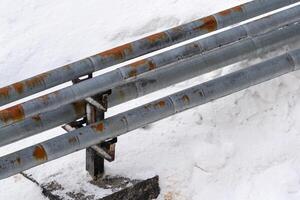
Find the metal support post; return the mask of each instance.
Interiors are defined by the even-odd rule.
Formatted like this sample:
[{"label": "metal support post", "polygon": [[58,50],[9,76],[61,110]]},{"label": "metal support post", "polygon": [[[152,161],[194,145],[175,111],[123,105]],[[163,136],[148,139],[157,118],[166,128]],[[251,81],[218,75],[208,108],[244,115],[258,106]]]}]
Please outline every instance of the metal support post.
[{"label": "metal support post", "polygon": [[[113,139],[97,144],[86,149],[86,169],[93,179],[93,180],[97,180],[103,176],[105,171],[104,164],[104,159],[110,162],[114,161],[115,157],[115,149],[117,138],[113,138]],[[104,120],[108,105],[107,101],[107,97],[111,94],[111,90],[98,94],[92,97],[85,98],[86,104],[86,115],[84,119],[80,122],[76,121],[64,126],[63,128],[68,131],[71,131],[77,128],[79,128],[84,124],[88,125]],[[88,79],[94,77],[90,74],[87,78],[81,80],[79,79],[73,80],[74,85],[75,84]],[[73,125],[77,125],[75,128]],[[80,124],[82,125],[77,126]]]}]

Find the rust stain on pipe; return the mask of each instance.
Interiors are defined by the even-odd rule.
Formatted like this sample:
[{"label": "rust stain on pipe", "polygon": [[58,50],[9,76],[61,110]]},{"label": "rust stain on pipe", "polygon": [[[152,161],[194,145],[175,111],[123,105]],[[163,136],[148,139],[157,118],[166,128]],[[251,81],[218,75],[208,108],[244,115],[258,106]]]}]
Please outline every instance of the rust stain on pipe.
[{"label": "rust stain on pipe", "polygon": [[43,146],[41,145],[37,145],[39,146],[36,146],[33,152],[33,157],[37,160],[47,160],[48,158],[47,159],[47,154]]},{"label": "rust stain on pipe", "polygon": [[77,116],[81,116],[85,114],[86,113],[85,109],[86,103],[83,101],[80,101],[72,103],[74,110]]},{"label": "rust stain on pipe", "polygon": [[11,121],[15,122],[18,121],[23,120],[25,117],[24,110],[22,106],[21,105],[17,105],[6,109],[2,111],[0,111],[0,120],[5,123],[7,123]]},{"label": "rust stain on pipe", "polygon": [[21,160],[19,156],[16,160],[17,164],[20,165],[21,164]]},{"label": "rust stain on pipe", "polygon": [[193,30],[197,30],[199,31],[204,30],[208,32],[211,32],[217,30],[217,21],[215,17],[213,16],[209,16],[207,17],[206,17],[200,20],[200,21],[202,24],[203,25],[194,28]]},{"label": "rust stain on pipe", "polygon": [[0,98],[8,98],[10,90],[10,88],[8,87],[2,87],[4,88],[0,88]]},{"label": "rust stain on pipe", "polygon": [[156,64],[150,60],[148,59],[144,59],[139,61],[138,61],[131,64],[130,65],[131,69],[132,68],[130,72],[129,73],[129,77],[136,77],[138,73],[137,70],[137,68],[141,67],[148,66],[148,71],[154,70],[156,68]]},{"label": "rust stain on pipe", "polygon": [[40,122],[41,120],[40,114],[38,114],[31,117],[35,122]]},{"label": "rust stain on pipe", "polygon": [[26,80],[25,81],[26,86],[29,88],[35,88],[39,86],[44,84],[44,79],[48,77],[49,75],[49,73],[45,73],[38,75],[30,79]]},{"label": "rust stain on pipe", "polygon": [[156,64],[149,59],[145,59],[138,61],[131,64],[130,66],[134,68],[136,68],[147,65],[149,70],[152,70],[156,68]]},{"label": "rust stain on pipe", "polygon": [[126,52],[131,53],[132,53],[133,50],[131,44],[129,43],[124,45],[123,45],[112,49],[107,51],[106,51],[103,52],[97,55],[101,55],[100,56],[105,58],[109,57],[112,57],[117,60],[121,60],[125,59],[126,53]]},{"label": "rust stain on pipe", "polygon": [[90,127],[98,132],[102,132],[104,130],[104,126],[103,122],[99,122],[99,123],[93,125]]},{"label": "rust stain on pipe", "polygon": [[188,104],[190,102],[190,98],[186,95],[185,95],[181,98],[184,103]]},{"label": "rust stain on pipe", "polygon": [[20,82],[18,83],[16,83],[12,85],[17,93],[20,94],[22,94],[24,90],[24,84]]},{"label": "rust stain on pipe", "polygon": [[230,9],[224,10],[218,13],[220,16],[226,16],[232,14],[234,12],[242,12],[243,11],[241,6],[238,6],[234,7]]},{"label": "rust stain on pipe", "polygon": [[243,9],[241,5],[239,6],[238,6],[231,8],[233,11],[238,12],[243,12]]},{"label": "rust stain on pipe", "polygon": [[158,33],[151,35],[145,38],[151,43],[154,43],[159,42],[165,40],[168,36],[165,32],[161,32],[159,33]]},{"label": "rust stain on pipe", "polygon": [[166,104],[165,101],[160,101],[156,103],[155,102],[154,107],[158,108],[162,108],[165,107]]}]

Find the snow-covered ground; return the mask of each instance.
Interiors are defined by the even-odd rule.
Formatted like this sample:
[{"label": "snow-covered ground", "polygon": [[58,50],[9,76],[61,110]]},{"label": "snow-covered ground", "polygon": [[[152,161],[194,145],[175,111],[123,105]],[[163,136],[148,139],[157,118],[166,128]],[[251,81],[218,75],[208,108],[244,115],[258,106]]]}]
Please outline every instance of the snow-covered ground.
[{"label": "snow-covered ground", "polygon": [[[155,174],[159,174],[162,191],[159,199],[164,200],[236,199],[257,200],[295,200],[300,198],[300,95],[300,72],[295,72],[263,84],[177,115],[151,125],[145,129],[139,129],[119,138],[117,146],[117,160],[107,166],[107,173],[129,176],[135,178],[146,178]],[[50,1],[36,0],[0,0],[0,87],[5,85],[83,58],[112,47],[141,37],[215,12],[247,1],[244,0],[154,0],[150,1],[134,0],[129,1],[121,0],[100,1],[96,0],[54,0]],[[0,200],[22,199],[27,200],[44,199],[39,188],[19,174],[10,178],[0,181]],[[110,115],[198,83],[210,77],[205,75],[205,79],[196,78],[135,101],[111,109]],[[84,153],[82,151],[28,171],[30,172],[39,171],[38,176],[44,176],[77,160],[78,167],[84,168]],[[61,129],[53,129],[37,136],[0,149],[0,156],[5,154],[62,133]]]}]

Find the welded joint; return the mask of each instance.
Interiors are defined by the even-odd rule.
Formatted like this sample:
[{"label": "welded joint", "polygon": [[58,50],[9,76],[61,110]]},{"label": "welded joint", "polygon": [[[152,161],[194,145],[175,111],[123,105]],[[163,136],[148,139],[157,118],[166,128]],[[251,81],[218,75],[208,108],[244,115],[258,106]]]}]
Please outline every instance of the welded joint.
[{"label": "welded joint", "polygon": [[114,160],[114,159],[110,154],[106,152],[107,151],[97,145],[91,146],[91,148],[100,156],[108,161],[110,161],[110,162]]},{"label": "welded joint", "polygon": [[89,97],[84,100],[99,110],[105,112],[107,111],[107,108],[103,105],[91,97]]}]

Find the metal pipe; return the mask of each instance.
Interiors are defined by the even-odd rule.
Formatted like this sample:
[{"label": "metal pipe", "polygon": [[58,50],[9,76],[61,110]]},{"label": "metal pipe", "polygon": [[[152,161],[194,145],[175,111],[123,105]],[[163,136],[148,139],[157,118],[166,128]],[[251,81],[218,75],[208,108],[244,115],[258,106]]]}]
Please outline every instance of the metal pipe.
[{"label": "metal pipe", "polygon": [[111,138],[117,137],[128,132],[183,111],[225,96],[252,86],[269,80],[300,68],[300,49],[299,49],[241,70],[235,72],[219,78],[209,81],[150,103],[111,117],[104,120],[68,133],[54,138],[41,143],[7,155],[0,158],[0,179],[6,178],[13,175],[36,166],[61,157],[96,144]]},{"label": "metal pipe", "polygon": [[[67,104],[96,94],[97,93],[102,92],[123,84],[128,80],[134,80],[140,75],[166,65],[169,59],[166,59],[166,55],[170,55],[170,57],[180,58],[181,52],[179,54],[176,49],[172,51],[166,52],[115,70],[94,78],[81,82],[77,84],[49,94],[12,107],[4,110],[0,111],[0,128],[22,120],[28,117],[31,117],[39,113],[54,109]],[[276,30],[254,37],[250,37],[235,43],[227,45],[199,56],[195,56],[187,60],[188,63],[193,66],[197,66],[202,74],[209,72],[247,58],[247,57],[260,54],[264,51],[268,51],[291,42],[294,42],[298,40],[300,36],[300,23],[296,22],[284,26]],[[196,42],[193,44],[199,48],[199,44]]]},{"label": "metal pipe", "polygon": [[108,67],[137,57],[172,45],[183,41],[189,39],[211,32],[257,16],[300,1],[298,0],[255,0],[215,14],[194,21],[177,27],[172,28],[163,32],[157,33],[141,39],[92,56],[62,67],[46,72],[25,80],[13,84],[2,88],[0,88],[0,106],[17,100],[41,91],[45,90],[63,83]]},{"label": "metal pipe", "polygon": [[[108,96],[108,108],[142,96],[171,85],[199,75],[197,70],[195,71],[193,67],[189,70],[185,70],[184,63],[175,63],[166,68],[149,73],[135,81],[133,81],[112,89],[112,94]],[[27,118],[19,122],[3,127],[0,131],[0,146],[5,145],[41,132],[76,120],[82,117],[86,114],[84,109],[85,105],[84,102],[63,106],[56,109]],[[277,27],[281,26],[285,23],[294,21],[300,17],[300,6],[296,6],[286,10],[258,20],[246,24],[200,40],[197,42],[202,48],[203,52],[209,51],[215,48],[252,36],[258,35],[270,31],[272,27]]]}]

